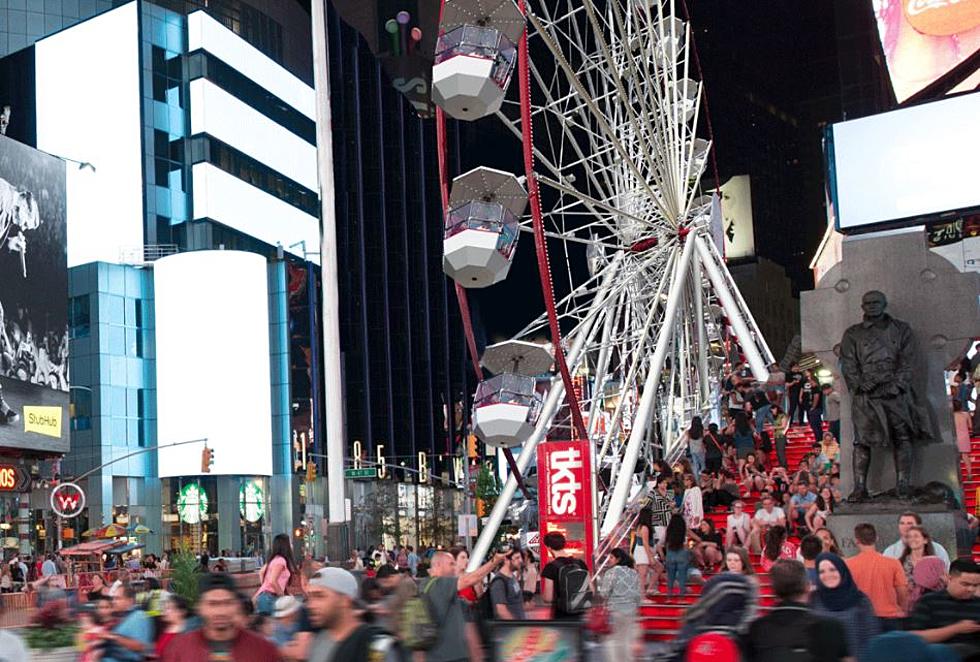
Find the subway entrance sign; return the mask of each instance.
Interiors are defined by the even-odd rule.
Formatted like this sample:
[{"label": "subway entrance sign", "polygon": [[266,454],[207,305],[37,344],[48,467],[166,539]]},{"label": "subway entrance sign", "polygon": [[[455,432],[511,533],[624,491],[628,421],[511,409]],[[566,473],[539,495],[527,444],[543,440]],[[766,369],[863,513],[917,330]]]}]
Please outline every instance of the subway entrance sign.
[{"label": "subway entrance sign", "polygon": [[24,492],[29,491],[31,483],[31,477],[26,470],[19,466],[8,464],[0,464],[0,492]]},{"label": "subway entrance sign", "polygon": [[377,479],[377,468],[357,468],[355,469],[349,469],[345,470],[345,478],[358,479]]}]

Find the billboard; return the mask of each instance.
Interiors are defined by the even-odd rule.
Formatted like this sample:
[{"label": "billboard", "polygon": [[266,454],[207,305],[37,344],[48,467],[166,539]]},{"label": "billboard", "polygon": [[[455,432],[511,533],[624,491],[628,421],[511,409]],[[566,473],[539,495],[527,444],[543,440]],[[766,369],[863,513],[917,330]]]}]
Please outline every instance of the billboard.
[{"label": "billboard", "polygon": [[953,221],[932,224],[926,227],[928,244],[932,251],[942,256],[951,262],[962,272],[972,271],[980,272],[980,214],[961,217]]},{"label": "billboard", "polygon": [[930,218],[951,217],[980,208],[980,188],[976,184],[976,154],[980,153],[980,93],[971,93],[836,124],[829,128],[826,144],[831,196],[837,220],[837,227],[842,233],[866,231],[888,226],[919,225]]},{"label": "billboard", "polygon": [[157,409],[159,477],[200,475],[203,445],[192,444],[166,449],[165,445],[205,438],[215,457],[211,473],[222,475],[263,476],[272,475],[272,433],[269,304],[266,258],[252,253],[219,250],[179,253],[154,262]]},{"label": "billboard", "polygon": [[[143,162],[141,112],[140,63],[137,3],[131,2],[38,41],[35,46],[36,136],[38,149],[76,161],[67,173],[67,191],[71,203],[68,213],[68,253],[69,267],[97,261],[120,263],[122,253],[142,252],[144,241]],[[77,167],[78,163],[91,164],[85,167]]]},{"label": "billboard", "polygon": [[[897,101],[901,103],[961,64],[980,48],[980,0],[872,0],[879,33],[892,85]],[[980,70],[972,74],[951,91],[955,92],[975,89],[980,82]]]},{"label": "billboard", "polygon": [[63,453],[68,452],[68,283],[66,249],[66,170],[63,161],[0,135],[0,447]]},{"label": "billboard", "polygon": [[[591,454],[588,441],[551,441],[540,444],[537,449],[539,528],[542,537],[548,533],[558,531],[566,537],[566,548],[592,568],[592,556],[594,547]],[[541,559],[542,567],[551,559]]]},{"label": "billboard", "polygon": [[726,259],[734,259],[755,256],[753,215],[752,208],[751,185],[750,175],[740,175],[731,178],[720,187],[721,197],[722,229],[724,240],[724,255]]}]

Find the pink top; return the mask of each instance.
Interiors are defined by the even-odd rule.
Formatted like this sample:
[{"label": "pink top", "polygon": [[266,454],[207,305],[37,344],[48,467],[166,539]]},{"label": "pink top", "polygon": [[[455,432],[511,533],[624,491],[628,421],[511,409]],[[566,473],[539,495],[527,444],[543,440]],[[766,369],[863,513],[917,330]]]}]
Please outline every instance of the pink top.
[{"label": "pink top", "polygon": [[954,413],[954,421],[958,448],[961,453],[969,453],[971,450],[971,414],[968,412],[960,411]]},{"label": "pink top", "polygon": [[[264,567],[261,573],[262,583],[257,593],[261,593],[265,592],[277,595],[284,595],[290,578],[290,573],[285,559],[281,556],[277,556]],[[272,578],[274,576],[276,568],[282,568],[274,585]]]}]

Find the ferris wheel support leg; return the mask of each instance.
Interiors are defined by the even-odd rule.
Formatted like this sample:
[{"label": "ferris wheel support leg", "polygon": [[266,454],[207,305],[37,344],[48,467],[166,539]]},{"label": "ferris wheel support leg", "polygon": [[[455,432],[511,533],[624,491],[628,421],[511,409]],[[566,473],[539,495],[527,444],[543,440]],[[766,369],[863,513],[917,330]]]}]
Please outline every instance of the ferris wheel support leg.
[{"label": "ferris wheel support leg", "polygon": [[[517,481],[512,472],[505,482],[484,527],[479,536],[471,553],[467,573],[476,570],[484,561],[495,538],[517,488]],[[516,459],[517,468],[522,475],[526,472],[536,454],[536,446],[545,436],[551,425],[552,420],[565,394],[564,382],[560,375],[552,378],[552,385],[544,402],[538,423],[535,429],[524,443],[520,453]],[[571,350],[568,354],[568,364],[574,368],[580,360],[586,345],[593,336],[591,332],[599,317],[597,313],[605,304],[616,275],[619,271],[621,255],[610,263],[583,323],[575,331]]]},{"label": "ferris wheel support leg", "polygon": [[[756,380],[764,382],[769,378],[768,364],[760,352],[748,325],[742,314],[741,309],[729,288],[723,273],[702,237],[698,236],[693,239],[697,247],[700,259],[707,273],[713,288],[730,322]],[[761,335],[756,328],[756,337],[761,339]]]},{"label": "ferris wheel support leg", "polygon": [[615,485],[603,523],[601,535],[606,535],[614,529],[619,520],[628,499],[635,467],[653,412],[653,406],[668,350],[672,342],[676,316],[684,289],[684,282],[688,274],[695,243],[689,240],[684,245],[668,295],[661,327],[657,339],[640,402],[634,418],[635,423],[631,431],[622,461],[615,477]]},{"label": "ferris wheel support leg", "polygon": [[702,285],[703,272],[700,260],[694,259],[692,263],[692,279],[697,334],[698,364],[700,395],[702,404],[710,402],[710,389],[708,351],[708,343],[704,315]]},{"label": "ferris wheel support leg", "polygon": [[[767,366],[775,363],[775,359],[749,308],[746,303],[733,279],[729,270],[725,266],[722,270],[722,274],[729,285],[734,298],[744,313],[747,323],[755,335],[756,341],[761,350],[761,354]],[[712,242],[707,242],[706,246],[708,253],[714,258],[715,264],[725,265],[724,260]]]}]

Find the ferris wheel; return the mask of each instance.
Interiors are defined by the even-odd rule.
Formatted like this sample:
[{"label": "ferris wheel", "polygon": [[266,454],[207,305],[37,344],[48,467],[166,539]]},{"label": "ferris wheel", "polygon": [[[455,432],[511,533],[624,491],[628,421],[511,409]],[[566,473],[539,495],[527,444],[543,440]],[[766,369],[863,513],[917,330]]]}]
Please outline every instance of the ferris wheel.
[{"label": "ferris wheel", "polygon": [[[469,324],[467,288],[490,286],[506,278],[516,250],[535,251],[545,308],[509,341],[490,347],[480,358],[470,329],[467,340],[480,383],[474,404],[474,431],[491,446],[522,448],[513,468],[522,473],[533,463],[536,444],[553,435],[589,440],[593,452],[595,529],[604,541],[613,538],[641,489],[635,470],[655,454],[675,458],[678,438],[694,415],[710,416],[725,354],[724,343],[733,339],[757,381],[766,381],[773,357],[732,280],[711,232],[718,220],[717,198],[702,193],[700,180],[708,162],[711,142],[697,135],[703,95],[694,67],[690,30],[679,0],[444,0],[433,76],[445,226],[444,269],[454,281],[466,328]],[[495,115],[523,149],[524,173],[509,173],[482,167],[463,173],[447,172],[445,115],[468,121]],[[486,555],[518,485],[513,474],[506,482],[471,557],[473,565]],[[546,393],[537,388],[543,350],[555,368]],[[480,362],[494,376],[484,380]]]}]

